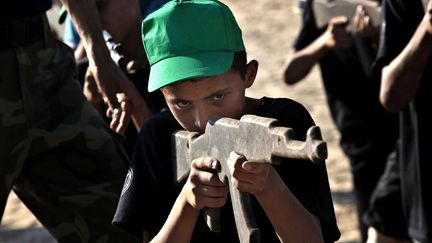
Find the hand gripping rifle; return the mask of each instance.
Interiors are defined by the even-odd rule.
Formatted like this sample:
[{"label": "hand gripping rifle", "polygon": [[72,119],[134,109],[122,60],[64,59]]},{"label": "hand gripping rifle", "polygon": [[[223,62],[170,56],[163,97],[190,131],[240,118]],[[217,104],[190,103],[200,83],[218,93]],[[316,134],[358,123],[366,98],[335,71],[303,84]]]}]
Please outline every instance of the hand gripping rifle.
[{"label": "hand gripping rifle", "polygon": [[381,8],[378,0],[314,0],[312,5],[312,9],[314,14],[316,26],[319,28],[321,28],[327,25],[330,19],[339,16],[346,16],[349,20],[347,28],[350,29],[351,20],[355,13],[358,5],[363,6],[370,17],[372,21],[375,26],[379,26],[381,22],[380,11],[381,13]]},{"label": "hand gripping rifle", "polygon": [[[278,120],[251,115],[245,115],[239,120],[228,118],[221,118],[210,120],[207,124],[204,134],[200,135],[196,132],[178,131],[173,134],[173,142],[175,146],[174,170],[176,178],[179,182],[188,176],[192,160],[202,156],[210,156],[219,160],[222,169],[217,173],[221,181],[231,181],[227,179],[230,175],[227,161],[232,150],[242,155],[249,161],[261,163],[279,164],[282,158],[302,159],[321,164],[327,157],[327,144],[322,140],[319,127],[314,126],[308,129],[306,141],[299,141],[294,139],[294,132],[291,128],[275,126]],[[240,192],[229,183],[230,194],[239,238],[241,242],[259,242],[260,234],[255,222],[248,193]],[[212,231],[220,233],[219,216],[219,208],[205,208],[204,213],[207,224]]]},{"label": "hand gripping rifle", "polygon": [[[325,27],[332,18],[339,16],[344,16],[348,18],[348,23],[345,27],[348,31],[352,31],[352,19],[356,11],[357,6],[362,5],[371,19],[374,26],[379,27],[381,23],[381,7],[378,0],[313,0],[312,9],[314,14],[316,26],[319,28]],[[356,48],[358,57],[362,68],[367,77],[372,77],[372,65],[376,55],[376,52],[371,45],[369,40],[353,35],[354,48]]]}]

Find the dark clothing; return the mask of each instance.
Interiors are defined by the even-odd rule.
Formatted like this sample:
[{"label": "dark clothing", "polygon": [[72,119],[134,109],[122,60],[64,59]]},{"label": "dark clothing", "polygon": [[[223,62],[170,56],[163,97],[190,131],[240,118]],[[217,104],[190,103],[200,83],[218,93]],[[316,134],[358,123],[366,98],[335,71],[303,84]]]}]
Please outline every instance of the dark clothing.
[{"label": "dark clothing", "polygon": [[[76,80],[76,68],[72,49],[52,37],[45,13],[19,20],[23,26],[36,26],[39,22],[40,28],[32,38],[22,37],[8,37],[9,48],[0,48],[0,221],[3,214],[9,193],[12,189],[20,199],[35,216],[60,243],[77,242],[136,242],[137,239],[113,227],[111,222],[127,170],[129,161],[116,136],[88,102],[83,95],[80,87]],[[23,29],[10,29],[1,36],[13,36]],[[9,24],[15,21],[5,20]]]},{"label": "dark clothing", "polygon": [[141,12],[143,16],[143,18],[144,18],[151,13],[159,8],[167,2],[170,0],[139,0]]},{"label": "dark clothing", "polygon": [[14,15],[9,19],[0,19],[0,31],[2,37],[0,39],[0,50],[8,50],[33,43],[39,41],[45,37],[44,25],[42,15],[41,13],[25,17]]},{"label": "dark clothing", "polygon": [[[182,128],[167,110],[154,116],[144,127],[139,135],[130,170],[125,185],[113,222],[115,226],[141,237],[144,229],[154,235],[160,230],[185,182],[178,183],[174,178],[171,150],[171,136],[173,132]],[[280,165],[274,167],[289,188],[297,198],[308,210],[319,218],[325,242],[334,242],[339,238],[340,234],[337,228],[325,165],[318,165],[308,161],[284,159]],[[294,128],[298,140],[304,140],[308,128],[314,124],[313,120],[303,106],[289,99],[280,99],[262,98],[262,103],[259,110],[255,115],[274,118],[278,120],[280,125]],[[207,228],[203,217],[199,217],[193,235],[192,242],[238,242],[231,204],[228,198],[226,205],[221,210],[221,233],[213,233]],[[268,218],[255,198],[251,196],[254,214],[261,233],[261,242],[275,242],[279,241]]]},{"label": "dark clothing", "polygon": [[150,70],[150,65],[146,65],[145,67],[139,70],[134,73],[129,73],[126,71],[124,71],[127,76],[134,84],[139,93],[140,93],[146,102],[147,105],[151,112],[156,113],[160,111],[166,107],[166,103],[161,91],[159,90],[150,93],[147,88],[148,86],[148,82]]},{"label": "dark clothing", "polygon": [[[399,167],[402,193],[402,201],[405,215],[407,219],[409,234],[412,238],[422,242],[432,242],[432,198],[427,196],[430,192],[430,185],[432,185],[432,178],[430,174],[432,167],[427,147],[430,143],[432,119],[430,115],[430,101],[432,86],[430,81],[432,78],[432,59],[427,63],[421,84],[414,98],[410,103],[400,114],[400,132],[401,136],[400,163]],[[388,64],[403,50],[410,40],[415,32],[424,15],[424,9],[420,0],[385,0],[383,6],[383,26],[376,68],[379,70],[384,66]]]},{"label": "dark clothing", "polygon": [[26,17],[33,16],[44,12],[51,8],[51,0],[15,0],[13,1],[5,1],[0,11],[0,20],[5,19],[10,19]]},{"label": "dark clothing", "polygon": [[[124,72],[127,76],[134,84],[139,93],[141,94],[151,112],[155,114],[166,108],[166,103],[161,91],[159,90],[149,93],[147,88],[150,70],[150,65],[146,65],[146,67],[137,71],[134,73],[129,73],[125,70]],[[125,148],[129,155],[132,155],[134,149],[138,134],[137,130],[133,124],[129,124],[129,125],[125,133],[125,140],[122,142]]]},{"label": "dark clothing", "polygon": [[400,184],[401,180],[399,170],[399,159],[395,150],[389,157],[385,171],[381,177],[370,199],[370,207],[364,217],[365,222],[382,234],[391,236],[400,239],[409,240],[405,218],[403,212],[401,193],[401,186]]},{"label": "dark clothing", "polygon": [[[369,199],[384,169],[388,155],[394,150],[398,134],[397,116],[386,112],[379,103],[379,79],[371,76],[371,72],[366,72],[364,63],[360,63],[360,50],[371,50],[371,43],[364,39],[354,38],[354,46],[350,49],[333,49],[324,57],[319,62],[322,78],[332,118],[341,135],[340,144],[344,152],[348,156],[353,176],[354,192],[356,196],[358,212],[361,217],[369,205]],[[317,29],[312,6],[314,0],[307,0],[303,15],[303,24],[299,34],[294,44],[294,50],[301,50],[309,45],[325,32],[326,28]],[[366,225],[360,221],[362,239],[366,239]]]}]

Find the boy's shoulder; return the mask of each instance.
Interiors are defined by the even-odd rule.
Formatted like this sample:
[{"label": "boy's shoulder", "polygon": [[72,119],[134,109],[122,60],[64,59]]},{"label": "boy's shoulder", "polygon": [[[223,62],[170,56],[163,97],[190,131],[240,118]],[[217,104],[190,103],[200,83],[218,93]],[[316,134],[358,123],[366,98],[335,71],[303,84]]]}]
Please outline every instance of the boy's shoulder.
[{"label": "boy's shoulder", "polygon": [[181,130],[183,129],[180,124],[179,124],[171,113],[166,109],[165,109],[151,116],[150,119],[145,122],[138,135],[138,139],[143,140],[143,139],[148,140],[148,139],[152,140],[156,139],[157,140],[163,139],[166,137],[170,137],[172,133],[177,130]]},{"label": "boy's shoulder", "polygon": [[295,110],[299,111],[304,114],[309,114],[309,113],[303,105],[295,100],[288,98],[283,98],[265,97],[260,98],[263,109],[267,109],[276,112],[284,112],[287,110]]},{"label": "boy's shoulder", "polygon": [[300,103],[292,99],[286,98],[276,98],[262,97],[261,100],[261,106],[257,115],[272,118],[277,119],[282,126],[288,126],[293,128],[296,130],[306,126],[306,130],[311,126],[315,125],[315,124],[310,114],[306,108]]}]

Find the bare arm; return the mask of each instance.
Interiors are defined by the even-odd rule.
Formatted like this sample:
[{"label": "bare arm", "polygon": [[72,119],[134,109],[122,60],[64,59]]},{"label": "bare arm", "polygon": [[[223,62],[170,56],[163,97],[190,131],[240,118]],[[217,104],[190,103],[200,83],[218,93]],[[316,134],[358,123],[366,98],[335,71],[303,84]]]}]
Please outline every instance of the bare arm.
[{"label": "bare arm", "polygon": [[127,98],[131,103],[132,105],[132,109],[131,118],[137,131],[140,131],[144,124],[150,117],[153,113],[151,111],[148,107],[147,103],[142,96],[135,87],[134,85],[130,85],[129,87],[125,88],[125,94]]},{"label": "bare arm", "polygon": [[272,166],[269,172],[267,184],[262,192],[255,194],[256,197],[265,211],[271,222],[281,242],[323,242],[320,225],[313,215],[306,210],[286,186]]},{"label": "bare arm", "polygon": [[125,124],[119,119],[123,117],[121,107],[116,97],[116,93],[121,90],[126,78],[109,56],[109,52],[104,42],[102,35],[102,27],[100,21],[99,14],[94,0],[84,0],[80,1],[68,0],[61,0],[70,14],[80,36],[83,42],[86,53],[89,60],[89,68],[93,75],[98,86],[102,93],[109,101],[109,106],[119,111],[112,114],[117,114],[117,116],[112,117],[111,127],[118,127],[118,123]]},{"label": "bare arm", "polygon": [[414,97],[420,85],[428,61],[432,51],[432,25],[431,21],[432,1],[428,5],[428,11],[408,44],[400,54],[388,65],[383,68],[382,73],[382,77],[380,93],[380,100],[383,106],[388,110],[392,112],[397,112],[403,110]]},{"label": "bare arm", "polygon": [[[122,93],[116,93],[117,100],[121,106],[122,110],[122,116],[126,116],[117,123],[117,126],[111,126],[111,129],[120,134],[124,134],[130,120],[127,118],[131,118],[137,131],[141,131],[140,130],[144,124],[153,114],[148,107],[146,102],[142,96],[133,84],[133,83],[128,80],[126,81],[128,82],[125,86]],[[106,99],[104,100],[99,91],[92,73],[87,69],[83,88],[83,92],[87,99],[100,114],[103,115],[107,114],[108,117],[112,117],[113,109],[109,108],[106,109],[105,103],[107,103]]]},{"label": "bare arm", "polygon": [[176,243],[186,243],[190,242],[197,219],[202,208],[209,207],[214,208],[223,206],[227,200],[228,188],[226,184],[219,180],[217,174],[210,171],[215,171],[220,168],[220,164],[216,160],[209,157],[202,157],[192,161],[191,171],[188,178],[169,215],[165,223],[159,233],[155,236],[151,242],[162,242],[167,243],[171,242]]},{"label": "bare arm", "polygon": [[245,157],[231,152],[229,162],[233,185],[239,190],[243,192],[247,192],[252,194],[256,197],[272,224],[275,231],[281,242],[323,242],[320,226],[318,221],[315,220],[314,216],[307,211],[290,191],[273,167],[269,164],[244,161]]},{"label": "bare arm", "polygon": [[190,242],[191,237],[198,217],[200,211],[195,209],[188,204],[182,193],[180,194],[175,203],[164,225],[160,231],[151,241],[153,243],[167,243],[171,242],[176,243],[185,243]]},{"label": "bare arm", "polygon": [[352,43],[351,37],[344,27],[348,21],[346,17],[341,16],[334,18],[330,21],[326,31],[312,43],[303,49],[293,53],[291,57],[288,58],[286,63],[284,66],[283,77],[286,84],[293,84],[304,78],[310,71],[312,67],[324,57],[328,52],[334,48],[347,48],[351,47]]},{"label": "bare arm", "polygon": [[[250,193],[255,195],[269,218],[281,242],[323,242],[319,223],[315,221],[314,216],[307,211],[293,195],[276,172],[271,165],[251,162],[245,162],[243,157],[233,152],[230,156],[229,163],[233,184],[238,190]],[[187,181],[176,201],[165,223],[161,229],[151,242],[167,242],[186,243],[190,241],[200,210],[206,207],[214,208],[223,206],[226,202],[228,190],[227,185],[221,182],[216,174],[211,171],[218,168],[208,156],[192,161],[192,168]]]}]

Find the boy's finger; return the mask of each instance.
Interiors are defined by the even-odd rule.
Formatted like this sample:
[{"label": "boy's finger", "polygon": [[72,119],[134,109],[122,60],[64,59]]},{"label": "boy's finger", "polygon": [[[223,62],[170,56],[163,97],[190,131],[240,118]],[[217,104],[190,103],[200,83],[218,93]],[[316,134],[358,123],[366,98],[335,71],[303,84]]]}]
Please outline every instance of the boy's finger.
[{"label": "boy's finger", "polygon": [[220,170],[220,163],[215,158],[209,157],[199,157],[201,158],[194,159],[192,162],[191,167],[200,170],[206,170],[204,171],[213,170]]},{"label": "boy's finger", "polygon": [[106,117],[111,118],[113,112],[111,108],[109,106],[106,111]]},{"label": "boy's finger", "polygon": [[270,165],[265,163],[260,163],[245,161],[247,162],[242,163],[242,169],[247,173],[261,173],[266,171]]},{"label": "boy's finger", "polygon": [[217,208],[221,207],[225,205],[227,199],[227,195],[223,196],[225,197],[211,198],[213,197],[202,197],[198,199],[202,207],[213,208]]},{"label": "boy's finger", "polygon": [[217,160],[207,157],[202,157],[204,158],[200,158],[193,160],[191,168],[191,172],[189,176],[192,183],[198,186],[203,184],[211,186],[217,186],[221,187],[226,186],[225,183],[220,180],[217,173],[217,169],[213,169],[218,167],[217,166]]},{"label": "boy's finger", "polygon": [[120,115],[121,115],[119,109],[112,109],[112,113],[110,117],[111,118],[110,127],[112,130],[116,131],[117,126],[118,126]]},{"label": "boy's finger", "polygon": [[118,120],[117,126],[114,128],[116,133],[123,135],[124,135],[125,132],[127,127],[128,123],[126,120],[125,115],[126,117],[125,112],[121,112],[120,118]]},{"label": "boy's finger", "polygon": [[192,189],[195,194],[201,195],[206,197],[219,198],[225,198],[228,192],[228,188],[226,185],[222,186],[214,186],[200,185],[202,186],[198,186]]},{"label": "boy's finger", "polygon": [[132,107],[130,103],[126,101],[122,101],[121,104],[122,111],[119,119],[119,123],[117,129],[116,127],[116,132],[120,134],[124,134],[126,130],[131,119],[132,109]]},{"label": "boy's finger", "polygon": [[267,173],[264,171],[263,171],[259,173],[250,173],[244,172],[237,170],[235,170],[232,174],[232,178],[236,180],[240,184],[244,183],[257,184],[263,184],[267,177]]},{"label": "boy's finger", "polygon": [[330,23],[334,26],[345,26],[348,22],[349,21],[347,17],[345,16],[339,16],[332,18],[330,21]]},{"label": "boy's finger", "polygon": [[198,179],[197,177],[198,183],[207,185],[212,186],[224,187],[227,185],[219,179],[218,174],[214,171],[198,171]]},{"label": "boy's finger", "polygon": [[255,185],[251,183],[245,182],[243,182],[237,185],[237,189],[242,192],[247,192],[253,194],[257,193],[259,191],[256,186],[257,185]]},{"label": "boy's finger", "polygon": [[246,159],[245,156],[239,154],[233,151],[232,151],[229,156],[227,163],[231,174],[232,174],[234,170],[237,170],[242,169],[242,163],[247,160]]},{"label": "boy's finger", "polygon": [[369,27],[369,26],[373,26],[373,23],[370,17],[369,16],[365,16],[364,19],[364,26]]}]

